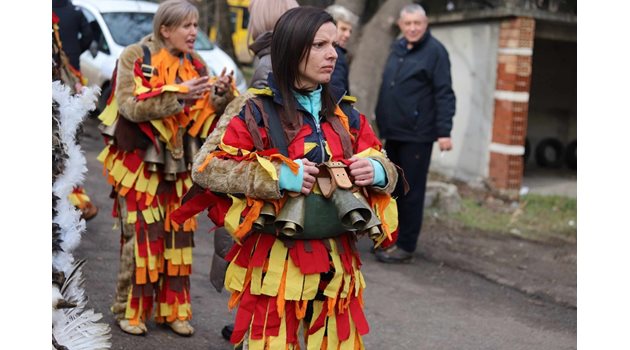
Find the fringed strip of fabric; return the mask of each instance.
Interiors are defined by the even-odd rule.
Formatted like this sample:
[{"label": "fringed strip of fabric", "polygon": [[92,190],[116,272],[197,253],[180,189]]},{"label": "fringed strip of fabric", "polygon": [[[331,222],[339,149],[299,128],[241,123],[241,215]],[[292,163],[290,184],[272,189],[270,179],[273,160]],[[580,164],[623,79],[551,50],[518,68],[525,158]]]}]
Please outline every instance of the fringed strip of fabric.
[{"label": "fringed strip of fabric", "polygon": [[245,238],[241,245],[235,245],[225,258],[230,262],[226,273],[225,286],[232,294],[229,307],[238,306],[231,342],[237,344],[244,340],[245,335],[249,332],[249,348],[254,349],[299,349],[298,334],[299,325],[303,324],[308,349],[320,349],[327,345],[332,349],[364,349],[361,338],[369,330],[362,306],[362,292],[366,285],[360,270],[361,263],[353,234],[345,234],[332,239],[318,240],[296,240],[280,238],[267,233],[253,233]]}]

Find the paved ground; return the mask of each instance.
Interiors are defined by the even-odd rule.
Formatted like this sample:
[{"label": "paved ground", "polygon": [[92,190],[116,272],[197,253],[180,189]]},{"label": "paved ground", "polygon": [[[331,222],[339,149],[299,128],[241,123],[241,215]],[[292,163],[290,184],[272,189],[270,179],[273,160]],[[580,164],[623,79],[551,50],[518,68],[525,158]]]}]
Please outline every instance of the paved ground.
[{"label": "paved ground", "polygon": [[[576,349],[575,266],[575,245],[538,245],[530,242],[443,227],[429,222],[421,240],[422,249],[411,265],[384,265],[377,262],[369,252],[370,241],[361,240],[359,245],[363,258],[363,272],[366,279],[365,307],[371,331],[364,339],[367,349]],[[221,338],[220,329],[234,317],[226,308],[228,293],[217,293],[207,278],[212,250],[210,226],[207,220],[202,220],[196,239],[194,270],[192,277],[193,323],[197,331],[192,338],[180,338],[169,330],[149,323],[149,334],[144,337],[129,336],[121,332],[115,324],[109,308],[114,295],[116,272],[118,268],[119,232],[112,228],[114,221],[110,215],[112,202],[108,197],[109,189],[101,175],[102,167],[95,159],[102,145],[94,119],[85,122],[85,135],[82,141],[90,169],[85,183],[89,194],[100,209],[99,215],[89,222],[81,244],[75,252],[75,257],[88,259],[84,269],[89,306],[104,315],[104,321],[112,325],[112,349],[231,349],[229,343]]]}]

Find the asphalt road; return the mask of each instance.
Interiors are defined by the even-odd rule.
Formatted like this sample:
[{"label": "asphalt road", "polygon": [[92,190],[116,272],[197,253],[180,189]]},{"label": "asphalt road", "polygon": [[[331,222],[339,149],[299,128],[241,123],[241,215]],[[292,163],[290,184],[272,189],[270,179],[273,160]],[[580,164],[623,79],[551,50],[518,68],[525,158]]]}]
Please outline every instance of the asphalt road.
[{"label": "asphalt road", "polygon": [[[369,252],[370,241],[361,240],[358,248],[362,251],[363,271],[367,285],[364,296],[366,312],[371,332],[363,338],[367,349],[482,349],[486,350],[495,349],[576,349],[576,309],[529,296],[512,288],[492,282],[476,274],[453,268],[434,260],[428,261],[419,256],[409,265],[385,265],[377,262]],[[88,259],[83,269],[89,298],[88,307],[103,314],[103,321],[112,326],[112,349],[232,349],[231,345],[221,337],[220,329],[235,316],[227,308],[228,293],[216,293],[208,278],[213,245],[210,221],[201,216],[200,228],[196,234],[191,292],[193,307],[193,325],[196,329],[195,336],[188,338],[179,337],[166,328],[156,326],[153,322],[148,322],[149,334],[143,337],[127,335],[118,328],[109,309],[114,296],[119,252],[119,230],[113,228],[114,220],[111,216],[112,201],[109,197],[110,190],[102,174],[102,165],[95,159],[103,145],[93,117],[85,121],[81,143],[88,163],[85,186],[94,203],[100,208],[99,215],[87,223],[87,228],[80,245],[74,252],[75,257]]]}]

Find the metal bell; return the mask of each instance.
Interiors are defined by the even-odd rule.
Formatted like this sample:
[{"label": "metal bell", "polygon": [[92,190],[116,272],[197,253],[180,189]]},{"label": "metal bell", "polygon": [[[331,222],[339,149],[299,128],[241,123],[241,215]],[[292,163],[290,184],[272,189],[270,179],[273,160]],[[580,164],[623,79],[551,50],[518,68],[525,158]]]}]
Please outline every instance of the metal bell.
[{"label": "metal bell", "polygon": [[262,230],[265,226],[273,224],[276,217],[274,205],[270,203],[265,202],[257,219],[254,221],[253,225],[256,230]]},{"label": "metal bell", "polygon": [[290,237],[302,233],[304,229],[305,207],[305,196],[301,195],[295,197],[289,196],[288,200],[285,203],[274,223],[277,229],[283,234]]},{"label": "metal bell", "polygon": [[118,118],[116,118],[112,124],[108,126],[104,125],[106,124],[101,123],[98,127],[102,135],[106,137],[108,141],[108,144],[114,144],[114,142],[115,138],[114,138],[116,127],[118,123]]},{"label": "metal bell", "polygon": [[377,240],[382,234],[380,227],[382,223],[369,205],[364,197],[360,196],[361,201],[368,205],[371,212],[371,218],[366,225],[364,230],[367,232],[369,238],[373,240]]},{"label": "metal bell", "polygon": [[192,170],[192,165],[194,161],[194,157],[201,148],[201,141],[197,137],[193,137],[187,134],[186,133],[184,140],[184,148],[186,164],[188,170]]},{"label": "metal bell", "polygon": [[158,172],[158,164],[163,165],[164,163],[164,147],[162,142],[158,141],[157,143],[157,147],[153,144],[150,145],[145,152],[145,155],[143,160],[146,164],[147,170],[154,172]]},{"label": "metal bell", "polygon": [[348,190],[337,188],[332,195],[332,201],[337,210],[339,219],[344,227],[352,231],[361,231],[365,229],[367,223],[371,220],[372,212],[366,204],[361,202],[358,198],[354,196],[352,192]]},{"label": "metal bell", "polygon": [[164,179],[167,181],[173,181],[177,180],[177,174],[183,172],[187,172],[185,160],[183,158],[177,159],[174,158],[170,151],[164,151]]}]

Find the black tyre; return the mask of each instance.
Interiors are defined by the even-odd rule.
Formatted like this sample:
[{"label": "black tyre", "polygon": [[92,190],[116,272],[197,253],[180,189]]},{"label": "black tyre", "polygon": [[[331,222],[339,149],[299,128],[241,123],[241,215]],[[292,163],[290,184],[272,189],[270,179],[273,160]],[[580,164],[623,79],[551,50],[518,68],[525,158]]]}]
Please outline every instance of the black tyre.
[{"label": "black tyre", "polygon": [[565,162],[568,168],[574,170],[578,169],[577,168],[577,142],[578,141],[574,140],[568,144],[565,151]]},{"label": "black tyre", "polygon": [[525,148],[523,158],[523,163],[526,164],[527,164],[527,162],[531,153],[531,146],[530,142],[528,138],[526,138],[524,148]]},{"label": "black tyre", "polygon": [[563,161],[564,148],[560,140],[553,138],[547,138],[540,141],[536,147],[535,154],[536,163],[541,167],[546,168],[561,168]]}]

